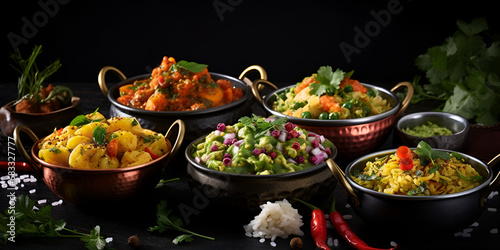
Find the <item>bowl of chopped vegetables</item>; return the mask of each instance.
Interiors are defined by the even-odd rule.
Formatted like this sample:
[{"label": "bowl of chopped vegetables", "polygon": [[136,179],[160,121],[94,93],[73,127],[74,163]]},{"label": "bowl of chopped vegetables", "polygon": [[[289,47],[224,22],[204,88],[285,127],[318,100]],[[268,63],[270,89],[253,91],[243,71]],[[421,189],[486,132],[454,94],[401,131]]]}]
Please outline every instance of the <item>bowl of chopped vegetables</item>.
[{"label": "bowl of chopped vegetables", "polygon": [[[182,119],[186,125],[186,140],[190,141],[207,132],[219,122],[225,122],[229,123],[236,122],[239,117],[250,114],[252,105],[254,100],[249,87],[243,80],[246,72],[250,70],[258,70],[262,78],[267,78],[265,70],[257,65],[250,66],[242,72],[239,78],[208,71],[208,65],[182,60],[177,62],[174,58],[165,56],[159,66],[153,69],[151,73],[128,78],[117,68],[109,66],[103,67],[100,72],[98,78],[101,90],[111,103],[110,116],[135,117],[146,128],[160,132],[164,132],[176,119]],[[105,79],[107,71],[115,73],[123,80],[114,85],[108,90]]]},{"label": "bowl of chopped vegetables", "polygon": [[[394,123],[407,108],[413,94],[413,86],[408,82],[400,82],[389,91],[383,88],[368,84],[361,84],[358,80],[351,79],[352,71],[347,73],[339,69],[334,71],[330,66],[322,66],[317,72],[305,78],[300,82],[294,85],[279,89],[269,81],[261,79],[256,80],[252,86],[252,91],[257,100],[268,113],[281,117],[285,117],[290,121],[309,131],[324,135],[337,145],[340,158],[353,159],[369,152],[383,142],[391,130]],[[407,87],[406,96],[401,103],[395,92],[402,87]],[[263,85],[275,90],[262,97],[258,89]]]},{"label": "bowl of chopped vegetables", "polygon": [[437,234],[455,232],[469,226],[477,219],[484,209],[488,195],[500,185],[499,174],[495,179],[492,169],[500,160],[500,154],[487,164],[469,155],[450,150],[434,149],[422,140],[415,149],[404,146],[394,149],[377,152],[360,157],[348,165],[344,173],[334,162],[327,162],[330,168],[346,191],[355,212],[369,225],[376,225],[376,228],[396,233],[402,229],[404,234],[421,232],[425,232]]},{"label": "bowl of chopped vegetables", "polygon": [[[152,190],[158,183],[167,165],[179,150],[185,133],[183,120],[178,120],[173,123],[165,135],[151,130],[142,128],[140,123],[135,118],[121,117],[115,117],[107,119],[101,114],[96,111],[90,114],[77,116],[67,125],[40,139],[27,127],[22,125],[17,127],[14,131],[14,138],[17,148],[37,176],[41,178],[52,192],[66,201],[83,206],[91,206],[129,201]],[[29,154],[23,146],[22,136],[28,135],[34,143]],[[171,143],[169,139],[177,131],[175,142]]]},{"label": "bowl of chopped vegetables", "polygon": [[283,117],[262,117],[253,115],[240,118],[238,123],[232,125],[220,123],[215,130],[195,140],[186,147],[185,156],[188,162],[187,171],[189,185],[205,196],[224,203],[250,210],[258,210],[259,206],[269,201],[298,198],[304,200],[310,200],[324,198],[331,194],[337,181],[327,167],[325,161],[336,157],[337,150],[334,144],[323,136],[315,133],[311,133],[289,122]]},{"label": "bowl of chopped vegetables", "polygon": [[396,125],[396,133],[403,145],[414,147],[421,141],[424,141],[434,148],[454,150],[461,150],[464,146],[468,138],[469,124],[467,120],[461,116],[444,112],[419,112],[408,114],[399,119]]}]

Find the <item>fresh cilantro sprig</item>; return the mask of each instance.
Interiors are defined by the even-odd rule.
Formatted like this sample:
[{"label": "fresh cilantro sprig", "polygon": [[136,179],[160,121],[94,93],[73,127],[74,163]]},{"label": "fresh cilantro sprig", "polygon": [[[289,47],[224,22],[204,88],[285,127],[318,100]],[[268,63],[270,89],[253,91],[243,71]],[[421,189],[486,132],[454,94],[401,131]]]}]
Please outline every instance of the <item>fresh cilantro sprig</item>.
[{"label": "fresh cilantro sprig", "polygon": [[412,98],[412,103],[430,99],[443,101],[438,109],[447,112],[457,114],[481,124],[490,125],[500,122],[500,109],[496,108],[500,105],[500,39],[487,33],[488,25],[484,18],[473,19],[470,23],[459,20],[457,22],[458,30],[451,36],[446,39],[442,45],[429,48],[426,53],[417,57],[414,64],[425,73],[428,83],[420,85],[420,76],[415,77],[413,84],[416,92]]},{"label": "fresh cilantro sprig", "polygon": [[312,95],[320,96],[326,93],[334,94],[336,90],[338,90],[341,82],[344,78],[352,76],[353,71],[346,73],[339,69],[333,70],[331,66],[321,66],[318,70],[316,76],[313,78],[318,82],[310,83],[310,90],[309,94]]},{"label": "fresh cilantro sprig", "polygon": [[16,237],[42,237],[65,238],[78,238],[85,243],[85,247],[88,249],[95,249],[102,250],[106,245],[106,241],[100,234],[100,227],[96,226],[89,234],[78,232],[78,231],[66,228],[66,221],[62,219],[55,220],[51,214],[51,205],[44,206],[35,211],[35,201],[31,200],[28,195],[20,195],[16,197],[16,202],[14,214],[12,215],[12,211],[7,210],[4,214],[0,213],[0,219],[3,223],[0,223],[0,238],[3,243],[7,243],[10,234],[7,232],[12,229],[7,226],[10,216],[15,216],[15,233]]},{"label": "fresh cilantro sprig", "polygon": [[196,233],[183,228],[183,223],[181,219],[173,215],[172,214],[172,210],[167,208],[167,202],[163,200],[157,206],[157,225],[148,229],[148,231],[154,232],[155,231],[162,233],[168,230],[174,230],[182,232],[183,234],[176,237],[172,242],[177,245],[179,243],[184,241],[187,242],[191,242],[194,238],[191,236],[195,236],[210,240],[214,240],[214,238]]},{"label": "fresh cilantro sprig", "polygon": [[241,117],[238,121],[244,125],[252,129],[255,133],[255,138],[259,138],[264,135],[269,131],[272,129],[282,130],[280,129],[286,124],[287,120],[285,117],[281,117],[271,116],[267,119],[263,117],[254,114],[253,113],[251,118],[247,116]]}]

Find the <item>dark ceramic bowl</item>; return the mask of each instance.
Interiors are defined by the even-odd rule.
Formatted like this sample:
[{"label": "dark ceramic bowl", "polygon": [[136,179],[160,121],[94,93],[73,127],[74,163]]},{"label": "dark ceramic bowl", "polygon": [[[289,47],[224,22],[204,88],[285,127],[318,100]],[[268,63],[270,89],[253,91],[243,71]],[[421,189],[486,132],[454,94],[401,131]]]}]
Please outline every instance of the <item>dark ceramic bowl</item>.
[{"label": "dark ceramic bowl", "polygon": [[[286,199],[292,203],[294,202],[293,198],[298,198],[305,201],[320,200],[330,196],[337,182],[325,163],[320,164],[309,169],[290,173],[267,175],[252,175],[228,173],[214,170],[196,162],[191,155],[193,149],[193,145],[204,139],[206,135],[197,139],[188,145],[185,151],[185,156],[188,162],[187,168],[188,180],[190,187],[198,192],[198,194],[220,203],[250,211],[259,211],[259,206],[269,201],[276,201]],[[334,145],[330,159],[334,159],[337,154],[337,149]]]},{"label": "dark ceramic bowl", "polygon": [[[468,121],[464,118],[458,115],[442,112],[417,112],[419,113],[414,113],[403,116],[396,124],[396,132],[402,143],[410,147],[416,147],[420,141],[424,141],[429,144],[432,148],[436,148],[452,150],[461,150],[463,147],[468,137],[469,127]],[[447,128],[451,130],[453,134],[444,136],[420,137],[407,134],[403,130],[407,128],[413,128],[427,123],[431,122],[439,126]]]},{"label": "dark ceramic bowl", "polygon": [[16,112],[13,106],[15,101],[9,102],[0,109],[0,128],[4,136],[12,136],[14,130],[17,126],[22,125],[29,127],[38,137],[43,137],[53,132],[55,127],[56,128],[62,127],[70,123],[75,116],[82,114],[80,107],[80,97],[72,97],[70,106],[48,113],[22,113]]},{"label": "dark ceramic bowl", "polygon": [[[38,144],[41,140],[36,137],[30,129],[24,126],[17,126],[14,132],[14,138],[17,148],[33,170],[45,183],[50,190],[58,196],[65,200],[77,205],[90,206],[117,203],[130,200],[151,191],[158,183],[167,164],[177,153],[182,142],[185,133],[183,120],[178,120],[170,126],[178,125],[177,134],[177,138],[173,147],[169,140],[166,140],[167,144],[171,150],[166,154],[148,163],[127,168],[105,169],[77,169],[48,163],[42,160],[38,156]],[[25,133],[35,142],[31,149],[31,156],[27,153],[22,144],[21,137],[21,132]],[[165,138],[169,138],[172,130],[169,129]]]},{"label": "dark ceramic bowl", "polygon": [[[344,172],[332,161],[327,162],[330,168],[347,193],[353,209],[359,217],[375,230],[385,230],[392,233],[402,233],[406,235],[415,234],[424,232],[429,234],[433,233],[437,234],[457,232],[471,225],[480,215],[484,209],[487,196],[500,185],[500,172],[493,181],[493,173],[491,167],[500,162],[500,154],[486,165],[481,161],[468,155],[460,153],[466,160],[466,162],[472,166],[482,175],[484,182],[478,186],[472,189],[452,194],[429,196],[413,196],[386,194],[366,188],[358,184],[352,179],[351,174],[356,170],[362,170],[366,165],[366,161],[373,161],[376,157],[380,158],[386,155],[395,153],[397,149],[392,149],[369,154],[359,158],[348,165]],[[439,151],[454,152],[448,150]]]},{"label": "dark ceramic bowl", "polygon": [[[193,111],[151,111],[127,106],[116,101],[119,96],[119,88],[124,85],[130,84],[137,80],[149,78],[151,74],[146,74],[133,77],[127,79],[123,73],[116,68],[107,66],[101,69],[98,79],[101,90],[111,103],[110,112],[111,117],[117,116],[124,117],[135,117],[141,124],[145,128],[164,133],[176,119],[182,119],[186,125],[186,141],[190,141],[195,139],[200,136],[209,132],[221,122],[228,124],[236,123],[240,117],[251,114],[251,107],[254,102],[250,87],[240,79],[217,73],[209,73],[214,80],[223,79],[230,81],[233,86],[242,90],[244,94],[242,98],[232,103],[217,107]],[[105,80],[105,73],[110,70],[117,74],[123,80],[119,83],[114,85],[108,90]],[[267,77],[264,70],[257,66],[251,66],[250,68],[259,70],[261,77]],[[243,79],[246,69],[239,78]]]},{"label": "dark ceramic bowl", "polygon": [[[391,91],[369,84],[362,85],[377,92],[390,103],[393,108],[381,114],[371,116],[362,118],[334,120],[326,120],[299,118],[285,115],[272,109],[276,96],[285,91],[291,86],[279,89],[273,84],[264,80],[256,80],[252,86],[252,91],[256,99],[264,108],[269,113],[281,117],[285,117],[291,122],[308,131],[314,132],[325,136],[338,146],[339,158],[348,159],[353,159],[370,152],[384,142],[384,139],[388,138],[395,122],[407,108],[413,95],[413,86],[408,82],[402,82],[393,87]],[[258,88],[262,83],[275,90],[261,98]],[[408,90],[405,98],[402,103],[394,92],[398,89],[404,86]]]}]

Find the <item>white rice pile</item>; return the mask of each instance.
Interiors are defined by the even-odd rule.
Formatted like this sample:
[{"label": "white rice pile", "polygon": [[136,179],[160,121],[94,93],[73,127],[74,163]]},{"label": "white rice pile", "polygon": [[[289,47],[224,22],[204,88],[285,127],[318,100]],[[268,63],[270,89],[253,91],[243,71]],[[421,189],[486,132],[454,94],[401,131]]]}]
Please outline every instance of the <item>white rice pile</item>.
[{"label": "white rice pile", "polygon": [[245,230],[245,235],[249,237],[254,237],[264,239],[264,238],[271,239],[271,243],[278,237],[285,239],[290,235],[304,236],[304,234],[299,228],[304,224],[301,216],[296,208],[295,210],[285,198],[283,201],[269,202],[260,206],[262,210],[248,225],[243,226]]}]

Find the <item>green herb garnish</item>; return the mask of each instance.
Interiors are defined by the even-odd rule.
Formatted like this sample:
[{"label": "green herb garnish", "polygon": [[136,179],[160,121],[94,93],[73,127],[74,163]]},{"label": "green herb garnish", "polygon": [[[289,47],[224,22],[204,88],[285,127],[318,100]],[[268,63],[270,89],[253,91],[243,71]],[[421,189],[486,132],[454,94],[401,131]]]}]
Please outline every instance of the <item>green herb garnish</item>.
[{"label": "green herb garnish", "polygon": [[189,62],[184,60],[180,60],[182,61],[177,62],[176,66],[187,70],[192,72],[197,73],[203,71],[209,65],[204,64],[200,64],[193,62]]},{"label": "green herb garnish", "polygon": [[31,200],[29,196],[19,195],[16,199],[15,211],[7,210],[5,214],[0,213],[1,222],[0,225],[0,238],[5,244],[9,240],[11,228],[7,226],[7,223],[3,223],[9,221],[11,216],[15,216],[15,237],[42,237],[65,238],[78,238],[85,243],[85,247],[88,249],[104,249],[106,243],[104,239],[100,234],[100,227],[98,226],[91,230],[90,234],[83,233],[70,229],[66,228],[66,221],[62,219],[57,220],[52,217],[51,212],[52,206],[49,205],[41,207],[36,212],[34,209],[35,205],[35,201]]},{"label": "green herb garnish", "polygon": [[193,241],[193,236],[195,236],[210,240],[214,240],[214,238],[202,235],[188,230],[183,228],[183,223],[181,219],[171,214],[173,210],[167,209],[167,202],[163,200],[158,204],[157,209],[157,225],[147,230],[152,232],[157,231],[161,233],[171,229],[185,233],[178,236],[172,242],[177,245],[179,243],[184,241],[189,242]]},{"label": "green herb garnish", "polygon": [[[42,51],[42,47],[43,46],[39,45],[34,47],[33,51],[28,59],[23,59],[20,53],[10,55],[11,59],[18,65],[10,65],[22,75],[18,79],[18,100],[25,99],[31,100],[37,98],[43,86],[42,85],[48,77],[54,74],[61,66],[60,60],[57,60],[47,66],[44,70],[40,71],[35,61],[38,56]],[[40,102],[42,100],[37,100]]]},{"label": "green herb garnish", "polygon": [[316,76],[313,78],[320,83],[311,83],[310,86],[311,90],[310,90],[309,94],[313,95],[320,96],[326,93],[334,93],[338,89],[341,82],[346,76],[350,76],[351,72],[347,74],[338,68],[334,73],[331,66],[321,66],[317,72]]},{"label": "green herb garnish", "polygon": [[458,30],[452,36],[448,37],[442,45],[429,48],[426,53],[417,57],[415,64],[420,70],[424,71],[429,83],[422,86],[418,84],[421,76],[416,76],[413,83],[416,92],[412,98],[412,103],[431,99],[443,101],[443,105],[438,108],[443,111],[460,115],[467,119],[474,119],[478,123],[489,125],[497,123],[500,119],[500,109],[496,108],[500,105],[500,41],[492,35],[487,33],[488,25],[484,18],[473,19],[470,24],[460,20],[457,21]]},{"label": "green herb garnish", "polygon": [[[72,126],[77,126],[79,127],[88,124],[92,122],[98,122],[102,120],[102,119],[93,120],[89,119],[86,115],[78,115],[71,121],[69,125]],[[97,108],[94,112],[89,115],[90,117],[94,116],[97,112],[99,108]]]},{"label": "green herb garnish", "polygon": [[470,179],[465,176],[457,169],[456,171],[460,178],[464,180],[472,182],[480,181],[484,178],[483,177],[479,175],[475,176],[471,176]]},{"label": "green herb garnish", "polygon": [[442,151],[432,150],[431,146],[422,140],[417,146],[417,147],[414,151],[419,157],[420,158],[420,162],[422,166],[426,166],[427,165],[430,160],[435,168],[435,160],[439,158],[444,160],[448,160],[451,158],[450,154],[444,151]]},{"label": "green herb garnish", "polygon": [[107,132],[105,128],[101,126],[97,126],[99,127],[94,128],[93,133],[93,138],[94,142],[100,145],[104,145],[105,141],[106,132]]},{"label": "green herb garnish", "polygon": [[61,153],[61,150],[57,148],[54,147],[54,148],[49,149],[49,152],[52,152],[56,154]]},{"label": "green herb garnish", "polygon": [[270,116],[271,119],[267,119],[256,115],[252,113],[252,118],[248,117],[249,116],[241,117],[238,121],[241,123],[245,126],[246,126],[252,129],[255,133],[255,139],[259,138],[263,136],[269,131],[273,129],[281,130],[282,126],[287,122],[287,118],[283,117],[278,118],[274,116]]}]

